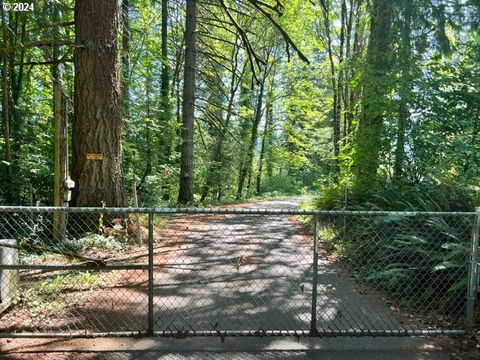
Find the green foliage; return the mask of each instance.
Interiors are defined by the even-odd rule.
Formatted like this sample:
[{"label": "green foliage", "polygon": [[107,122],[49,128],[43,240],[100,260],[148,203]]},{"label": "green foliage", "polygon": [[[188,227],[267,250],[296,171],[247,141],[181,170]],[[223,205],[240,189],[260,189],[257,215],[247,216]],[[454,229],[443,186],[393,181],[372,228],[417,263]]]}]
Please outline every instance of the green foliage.
[{"label": "green foliage", "polygon": [[69,308],[74,309],[79,302],[89,294],[86,291],[106,286],[107,280],[104,273],[92,273],[88,271],[74,271],[60,275],[51,276],[40,282],[35,286],[25,289],[22,293],[17,295],[13,301],[13,305],[21,305],[24,310],[28,311],[30,317],[39,320],[43,320],[47,319],[51,316],[58,316],[59,313],[67,312]]},{"label": "green foliage", "polygon": [[[466,261],[471,240],[472,216],[432,216],[428,215],[408,216],[399,213],[389,215],[324,218],[326,226],[323,231],[330,235],[324,238],[330,250],[338,254],[341,258],[361,280],[381,289],[397,300],[411,307],[428,307],[432,310],[439,308],[446,313],[455,313],[465,300],[467,269]],[[349,209],[364,210],[412,211],[445,211],[456,212],[473,211],[474,207],[465,191],[444,186],[418,186],[400,187],[392,187],[381,190],[367,202],[355,203],[351,197]],[[343,207],[343,195],[338,188],[333,188],[317,201],[317,205],[332,209]]]},{"label": "green foliage", "polygon": [[262,193],[269,193],[273,195],[277,194],[289,195],[293,195],[300,194],[301,180],[300,180],[293,176],[285,175],[277,175],[265,178],[263,184]]},{"label": "green foliage", "polygon": [[37,295],[48,295],[57,294],[70,288],[79,289],[83,289],[81,290],[96,288],[105,284],[104,280],[100,274],[95,274],[88,271],[81,272],[79,271],[73,271],[65,275],[58,275],[40,283],[37,289]]},{"label": "green foliage", "polygon": [[[254,141],[252,165],[248,164],[245,197],[256,195],[256,179],[259,174],[262,182],[261,191],[268,194],[297,194],[301,188],[319,189],[321,208],[342,208],[347,194],[347,207],[358,205],[368,208],[405,208],[389,189],[399,185],[399,194],[412,193],[410,209],[424,207],[409,188],[419,186],[418,192],[431,189],[435,198],[440,196],[440,189],[465,188],[470,192],[477,192],[475,203],[479,205],[478,186],[480,176],[479,79],[480,48],[478,5],[471,0],[460,6],[444,0],[432,4],[419,0],[365,2],[356,0],[345,2],[346,9],[342,10],[340,1],[327,2],[326,10],[319,2],[283,1],[282,17],[267,9],[311,62],[308,66],[298,60],[291,46],[287,55],[283,36],[252,7],[237,8],[226,2],[238,24],[247,30],[251,49],[266,62],[250,62],[243,41],[222,8],[208,2],[199,6],[196,119],[194,144],[195,164],[194,189],[200,199],[205,187],[210,187],[205,202],[235,198],[239,180],[239,169],[243,166],[251,137],[259,85],[256,79],[262,80],[266,90],[257,137]],[[178,192],[184,50],[185,2],[169,3],[167,60],[161,59],[161,3],[148,0],[130,1],[129,16],[130,45],[128,53],[123,48],[121,55],[129,58],[130,68],[123,82],[128,88],[124,118],[123,148],[125,181],[130,205],[134,204],[132,187],[136,185],[140,206],[173,206]],[[11,159],[7,161],[3,121],[0,139],[0,203],[51,205],[53,195],[53,126],[51,65],[32,65],[52,60],[52,47],[27,46],[11,53],[9,59],[14,65],[6,78],[9,98]],[[29,14],[16,13],[6,17],[12,36],[5,45],[56,40],[74,43],[74,26],[52,27],[54,9],[58,9],[61,23],[74,21],[73,0],[51,2],[40,0],[35,4],[40,11]],[[63,63],[65,92],[68,99],[69,132],[72,136],[73,64]],[[340,115],[340,155],[333,158],[334,113],[337,109]],[[34,233],[24,235],[31,243],[49,237],[48,225],[39,224]],[[162,67],[166,64],[169,70],[168,96],[162,93]],[[59,58],[73,59],[74,47],[59,46]],[[266,130],[267,97],[269,101],[271,124]],[[262,173],[258,174],[263,143]],[[442,200],[437,208],[453,205]],[[261,75],[265,68],[270,69],[264,80]],[[234,92],[229,109],[232,79]],[[334,95],[341,100],[334,109]],[[377,19],[375,5],[383,15]],[[351,19],[351,28],[342,20]]]},{"label": "green foliage", "polygon": [[348,192],[347,188],[336,185],[324,186],[316,204],[318,208],[327,209],[341,209],[346,208],[350,210],[374,210],[397,211],[446,211],[448,212],[475,211],[475,205],[476,193],[459,186],[424,184],[398,185],[394,184],[378,189],[376,193],[367,198],[363,197],[357,198],[355,193]]},{"label": "green foliage", "polygon": [[122,242],[114,236],[110,236],[106,237],[102,235],[96,234],[90,234],[76,242],[80,243],[83,251],[93,250],[96,251],[108,251],[117,252],[125,250],[125,242]]},{"label": "green foliage", "polygon": [[420,184],[416,185],[406,185],[397,187],[395,185],[379,190],[377,194],[368,201],[362,204],[355,204],[354,199],[352,199],[353,206],[360,209],[389,210],[388,211],[448,211],[452,212],[465,211],[474,211],[474,207],[470,197],[471,193],[460,187],[454,187],[446,185],[437,185]]},{"label": "green foliage", "polygon": [[[440,307],[447,311],[455,312],[461,303],[465,301],[467,271],[466,260],[470,243],[471,225],[471,218],[465,217],[420,217],[415,219],[401,216],[375,218],[373,222],[369,218],[362,221],[355,230],[356,236],[352,242],[345,242],[345,256],[349,258],[363,259],[353,265],[361,278],[380,287],[398,299],[402,299],[414,306],[428,306],[432,309]],[[370,234],[377,234],[373,244]]]},{"label": "green foliage", "polygon": [[323,186],[320,191],[320,194],[316,203],[316,206],[320,209],[342,209],[345,205],[345,196],[346,188],[342,188],[341,186],[330,184],[330,186]]},{"label": "green foliage", "polygon": [[476,186],[480,177],[480,167],[476,166],[480,159],[479,121],[478,119],[480,98],[477,90],[480,85],[480,74],[478,70],[478,62],[474,61],[472,57],[473,53],[467,53],[467,55],[456,61],[454,67],[450,61],[443,61],[430,64],[430,72],[422,86],[421,96],[417,100],[417,105],[424,110],[420,114],[412,131],[412,146],[415,156],[410,167],[407,168],[412,177],[429,179],[448,184],[462,184],[468,187]]}]

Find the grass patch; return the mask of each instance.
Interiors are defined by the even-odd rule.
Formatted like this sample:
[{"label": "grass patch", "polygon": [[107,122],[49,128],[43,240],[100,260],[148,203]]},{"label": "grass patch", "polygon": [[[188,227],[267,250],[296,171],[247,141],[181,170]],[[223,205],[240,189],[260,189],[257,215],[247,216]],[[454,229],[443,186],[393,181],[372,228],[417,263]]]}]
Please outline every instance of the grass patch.
[{"label": "grass patch", "polygon": [[104,273],[92,273],[88,271],[73,271],[67,274],[60,274],[55,276],[51,276],[19,293],[12,304],[28,311],[30,317],[39,320],[46,319],[66,312],[68,308],[72,308],[78,305],[87,295],[86,291],[100,288],[106,286],[108,283]]}]

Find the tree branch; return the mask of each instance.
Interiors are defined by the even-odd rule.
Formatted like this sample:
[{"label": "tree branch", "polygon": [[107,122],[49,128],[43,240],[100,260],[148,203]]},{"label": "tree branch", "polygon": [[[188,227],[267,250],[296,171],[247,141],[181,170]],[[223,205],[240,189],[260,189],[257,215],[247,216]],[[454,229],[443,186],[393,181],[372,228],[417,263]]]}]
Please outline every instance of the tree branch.
[{"label": "tree branch", "polygon": [[28,62],[19,63],[15,63],[14,66],[26,66],[45,65],[50,65],[54,64],[63,63],[73,62],[73,59],[58,59],[60,60],[43,61],[43,62],[37,61],[39,62],[34,61]]},{"label": "tree branch", "polygon": [[274,26],[282,35],[286,43],[294,49],[300,58],[302,60],[308,64],[310,64],[310,61],[308,59],[301,51],[296,45],[285,30],[282,27],[273,17],[273,16],[260,6],[260,2],[259,2],[255,0],[248,0],[251,4],[263,14]]},{"label": "tree branch", "polygon": [[250,65],[252,70],[252,74],[257,83],[259,83],[259,80],[256,74],[255,65],[253,60],[254,58],[258,67],[261,68],[261,66],[266,64],[264,60],[263,60],[257,55],[252,46],[245,31],[238,23],[234,18],[226,6],[223,0],[219,0],[220,5],[224,10],[232,23],[237,30],[245,46]]},{"label": "tree branch", "polygon": [[0,52],[5,54],[9,53],[18,49],[25,49],[37,47],[48,46],[59,46],[61,45],[77,47],[86,47],[83,45],[75,44],[70,41],[62,40],[40,40],[42,41],[37,41],[30,43],[23,44],[19,44],[2,48]]}]

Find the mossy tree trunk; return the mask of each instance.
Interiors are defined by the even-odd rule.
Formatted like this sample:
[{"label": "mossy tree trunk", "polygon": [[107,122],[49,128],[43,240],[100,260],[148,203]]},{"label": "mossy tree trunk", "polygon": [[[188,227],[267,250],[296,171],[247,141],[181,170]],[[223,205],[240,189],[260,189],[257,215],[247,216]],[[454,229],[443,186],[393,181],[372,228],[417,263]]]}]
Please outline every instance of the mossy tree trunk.
[{"label": "mossy tree trunk", "polygon": [[357,195],[364,196],[374,193],[377,186],[377,173],[379,166],[379,157],[382,146],[384,113],[387,107],[387,97],[389,86],[387,78],[390,67],[390,35],[393,3],[389,0],[374,0],[371,6],[371,14],[370,35],[363,81],[363,110],[359,120],[355,141],[355,152],[353,160],[354,190]]}]

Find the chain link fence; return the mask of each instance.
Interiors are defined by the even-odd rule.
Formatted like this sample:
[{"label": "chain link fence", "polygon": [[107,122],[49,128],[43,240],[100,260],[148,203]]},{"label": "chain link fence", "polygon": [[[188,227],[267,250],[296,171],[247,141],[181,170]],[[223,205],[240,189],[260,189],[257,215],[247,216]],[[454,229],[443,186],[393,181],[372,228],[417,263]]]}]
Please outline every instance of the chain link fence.
[{"label": "chain link fence", "polygon": [[153,335],[178,337],[201,336],[297,336],[460,334],[473,326],[478,285],[478,252],[480,213],[437,213],[269,210],[251,209],[174,209],[48,208],[0,207],[0,336],[64,336]]}]

